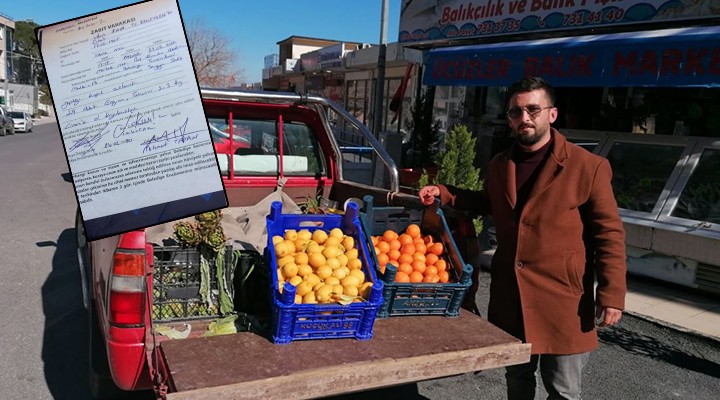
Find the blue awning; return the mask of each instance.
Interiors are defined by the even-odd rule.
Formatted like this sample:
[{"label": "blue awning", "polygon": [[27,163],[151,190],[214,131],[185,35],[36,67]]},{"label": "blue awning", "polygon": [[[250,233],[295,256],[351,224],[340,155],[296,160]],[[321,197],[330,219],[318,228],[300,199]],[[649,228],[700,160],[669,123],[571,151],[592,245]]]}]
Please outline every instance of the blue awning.
[{"label": "blue awning", "polygon": [[577,87],[598,86],[606,87],[629,86],[700,87],[720,87],[720,27],[713,26],[569,37],[431,49],[428,53],[423,84],[439,86],[506,86],[524,76],[542,76],[555,86],[573,86]]}]

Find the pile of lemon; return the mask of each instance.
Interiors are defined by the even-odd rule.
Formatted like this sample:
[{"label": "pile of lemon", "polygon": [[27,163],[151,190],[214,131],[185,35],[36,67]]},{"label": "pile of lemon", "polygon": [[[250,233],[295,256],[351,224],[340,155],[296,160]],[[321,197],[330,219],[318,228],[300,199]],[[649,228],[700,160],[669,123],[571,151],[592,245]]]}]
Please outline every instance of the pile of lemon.
[{"label": "pile of lemon", "polygon": [[367,300],[373,283],[366,280],[354,238],[344,234],[340,228],[335,228],[327,232],[321,229],[312,231],[305,229],[297,230],[289,229],[284,232],[284,236],[274,235],[272,240],[277,261],[278,286],[281,293],[285,282],[290,282],[296,289],[295,304],[316,304],[357,302]]}]

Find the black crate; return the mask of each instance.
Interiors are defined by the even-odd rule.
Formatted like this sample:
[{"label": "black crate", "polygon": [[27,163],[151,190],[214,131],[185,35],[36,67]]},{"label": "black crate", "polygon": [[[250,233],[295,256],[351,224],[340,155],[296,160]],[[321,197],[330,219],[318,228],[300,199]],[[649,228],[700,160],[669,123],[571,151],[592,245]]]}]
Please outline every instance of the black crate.
[{"label": "black crate", "polygon": [[[220,316],[218,301],[219,289],[215,263],[215,259],[208,260],[209,266],[209,296],[212,303],[210,307],[200,294],[200,254],[197,249],[177,246],[154,246],[154,253],[153,296],[152,320],[158,322],[212,318]],[[234,297],[233,277],[234,273],[232,261],[233,255],[232,246],[226,246],[224,262],[224,270],[229,296]]]}]

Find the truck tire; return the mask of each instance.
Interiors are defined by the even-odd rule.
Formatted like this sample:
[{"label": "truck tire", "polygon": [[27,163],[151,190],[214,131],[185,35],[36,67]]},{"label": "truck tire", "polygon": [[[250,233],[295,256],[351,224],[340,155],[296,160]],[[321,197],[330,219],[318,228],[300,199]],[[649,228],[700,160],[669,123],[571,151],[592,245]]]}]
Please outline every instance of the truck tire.
[{"label": "truck tire", "polygon": [[103,337],[98,326],[96,315],[94,300],[88,313],[89,327],[88,331],[89,335],[89,376],[90,392],[92,397],[97,400],[104,400],[117,399],[128,396],[129,392],[122,390],[115,385],[111,375],[107,359],[107,353]]}]

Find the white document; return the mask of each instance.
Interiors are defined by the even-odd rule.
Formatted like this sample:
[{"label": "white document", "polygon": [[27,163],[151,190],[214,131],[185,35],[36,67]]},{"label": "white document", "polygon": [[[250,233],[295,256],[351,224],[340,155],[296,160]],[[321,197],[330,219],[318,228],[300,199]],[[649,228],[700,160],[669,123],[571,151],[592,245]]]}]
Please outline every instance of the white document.
[{"label": "white document", "polygon": [[178,6],[176,0],[153,0],[38,28],[37,34],[69,165],[88,236],[99,238],[228,206],[196,80]]}]

